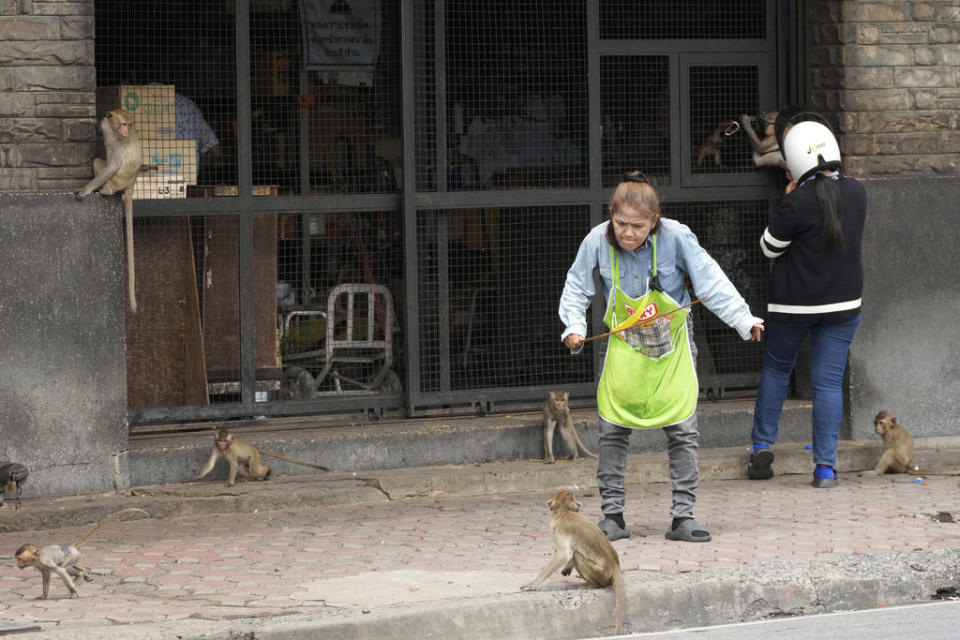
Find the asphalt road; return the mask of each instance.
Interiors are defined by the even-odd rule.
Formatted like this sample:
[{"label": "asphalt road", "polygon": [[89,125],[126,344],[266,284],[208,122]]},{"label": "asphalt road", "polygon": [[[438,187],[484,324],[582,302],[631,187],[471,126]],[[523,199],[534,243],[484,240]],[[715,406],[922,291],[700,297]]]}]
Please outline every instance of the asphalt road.
[{"label": "asphalt road", "polygon": [[820,640],[824,638],[841,638],[848,640],[954,640],[960,636],[960,601],[943,601],[934,603],[780,619],[646,634],[635,634],[625,637],[648,640],[692,640],[696,639],[725,640]]}]

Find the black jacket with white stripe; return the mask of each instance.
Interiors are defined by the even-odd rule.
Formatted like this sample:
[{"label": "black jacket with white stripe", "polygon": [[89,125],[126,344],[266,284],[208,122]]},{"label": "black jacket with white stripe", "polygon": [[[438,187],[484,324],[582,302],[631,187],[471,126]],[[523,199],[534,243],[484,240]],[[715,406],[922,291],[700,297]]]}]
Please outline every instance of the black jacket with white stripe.
[{"label": "black jacket with white stripe", "polygon": [[810,320],[819,319],[838,321],[854,317],[859,313],[863,286],[861,250],[867,200],[864,186],[855,180],[835,173],[835,177],[820,177],[815,179],[835,179],[840,187],[844,248],[838,251],[826,247],[821,238],[823,219],[814,180],[808,180],[783,197],[761,239],[762,252],[773,261],[768,293],[768,315],[781,320],[800,319]]}]

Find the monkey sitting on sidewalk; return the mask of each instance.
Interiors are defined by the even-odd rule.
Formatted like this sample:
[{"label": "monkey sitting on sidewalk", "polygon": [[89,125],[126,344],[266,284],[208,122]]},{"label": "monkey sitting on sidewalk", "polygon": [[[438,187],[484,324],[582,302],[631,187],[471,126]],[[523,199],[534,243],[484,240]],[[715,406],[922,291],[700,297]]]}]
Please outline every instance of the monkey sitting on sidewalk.
[{"label": "monkey sitting on sidewalk", "polygon": [[612,585],[615,593],[615,606],[614,619],[616,635],[621,635],[625,600],[625,587],[618,554],[606,535],[596,524],[580,513],[581,505],[570,491],[559,491],[547,504],[554,514],[551,526],[554,550],[553,557],[531,582],[522,586],[520,590],[533,590],[542,584],[550,575],[559,570],[562,576],[567,576],[575,569],[580,577],[593,587]]},{"label": "monkey sitting on sidewalk", "polygon": [[913,439],[908,430],[897,422],[897,418],[886,411],[880,411],[875,417],[874,423],[876,433],[882,437],[885,450],[873,472],[878,475],[886,473],[910,473],[918,475],[944,475],[949,476],[960,475],[960,470],[947,470],[925,469],[918,467],[913,463],[914,453],[914,444]]},{"label": "monkey sitting on sidewalk", "polygon": [[886,473],[911,473],[914,454],[914,442],[909,432],[897,422],[896,418],[886,411],[880,411],[874,418],[875,432],[882,437],[885,449],[874,471],[878,475]]}]

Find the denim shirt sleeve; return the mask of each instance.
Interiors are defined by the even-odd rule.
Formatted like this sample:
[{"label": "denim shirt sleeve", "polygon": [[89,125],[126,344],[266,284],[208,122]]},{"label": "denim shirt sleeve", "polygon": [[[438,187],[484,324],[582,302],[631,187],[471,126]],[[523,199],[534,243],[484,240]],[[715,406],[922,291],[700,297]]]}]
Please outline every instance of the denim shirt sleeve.
[{"label": "denim shirt sleeve", "polygon": [[695,235],[687,226],[665,218],[665,225],[673,234],[678,265],[690,278],[697,298],[707,296],[703,304],[723,322],[737,331],[743,340],[750,340],[752,326],[763,321],[751,313],[748,305],[718,264],[699,243]]},{"label": "denim shirt sleeve", "polygon": [[[609,256],[609,245],[606,241],[605,235],[606,223],[602,223],[590,231],[581,243],[574,261],[569,269],[559,303],[559,316],[565,328],[561,336],[561,341],[571,334],[578,334],[586,337],[588,328],[586,314],[597,292],[594,277],[595,270],[602,269],[601,262],[605,263],[609,272]],[[603,254],[604,249],[607,253]]]}]

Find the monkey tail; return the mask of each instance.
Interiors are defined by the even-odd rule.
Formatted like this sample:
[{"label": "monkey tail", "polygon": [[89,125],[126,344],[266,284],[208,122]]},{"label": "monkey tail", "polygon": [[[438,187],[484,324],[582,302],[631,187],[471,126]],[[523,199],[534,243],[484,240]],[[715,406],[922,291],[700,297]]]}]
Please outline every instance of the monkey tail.
[{"label": "monkey tail", "polygon": [[127,264],[128,270],[128,290],[129,306],[132,313],[137,313],[137,304],[135,290],[135,270],[134,247],[133,210],[133,190],[135,185],[135,181],[123,194],[123,199],[125,211],[126,241]]},{"label": "monkey tail", "polygon": [[623,620],[625,603],[625,586],[622,572],[618,567],[613,576],[612,583],[615,594],[615,635],[622,635]]},{"label": "monkey tail", "polygon": [[590,457],[597,458],[598,456],[594,453],[587,449],[580,438],[575,429],[574,430],[574,438],[575,436],[577,446],[579,446],[583,454]]},{"label": "monkey tail", "polygon": [[294,464],[308,467],[326,471],[330,471],[330,469],[324,466],[314,464],[292,459],[276,453],[263,449],[259,449],[259,454],[268,456]]},{"label": "monkey tail", "polygon": [[944,469],[928,469],[916,467],[910,469],[909,473],[919,476],[960,476],[960,471],[954,469],[950,470]]},{"label": "monkey tail", "polygon": [[136,508],[128,508],[113,513],[109,515],[92,529],[82,538],[74,543],[73,544],[74,547],[79,548],[89,540],[96,531],[109,522],[124,514],[137,512],[149,516],[149,513],[142,509]]}]

